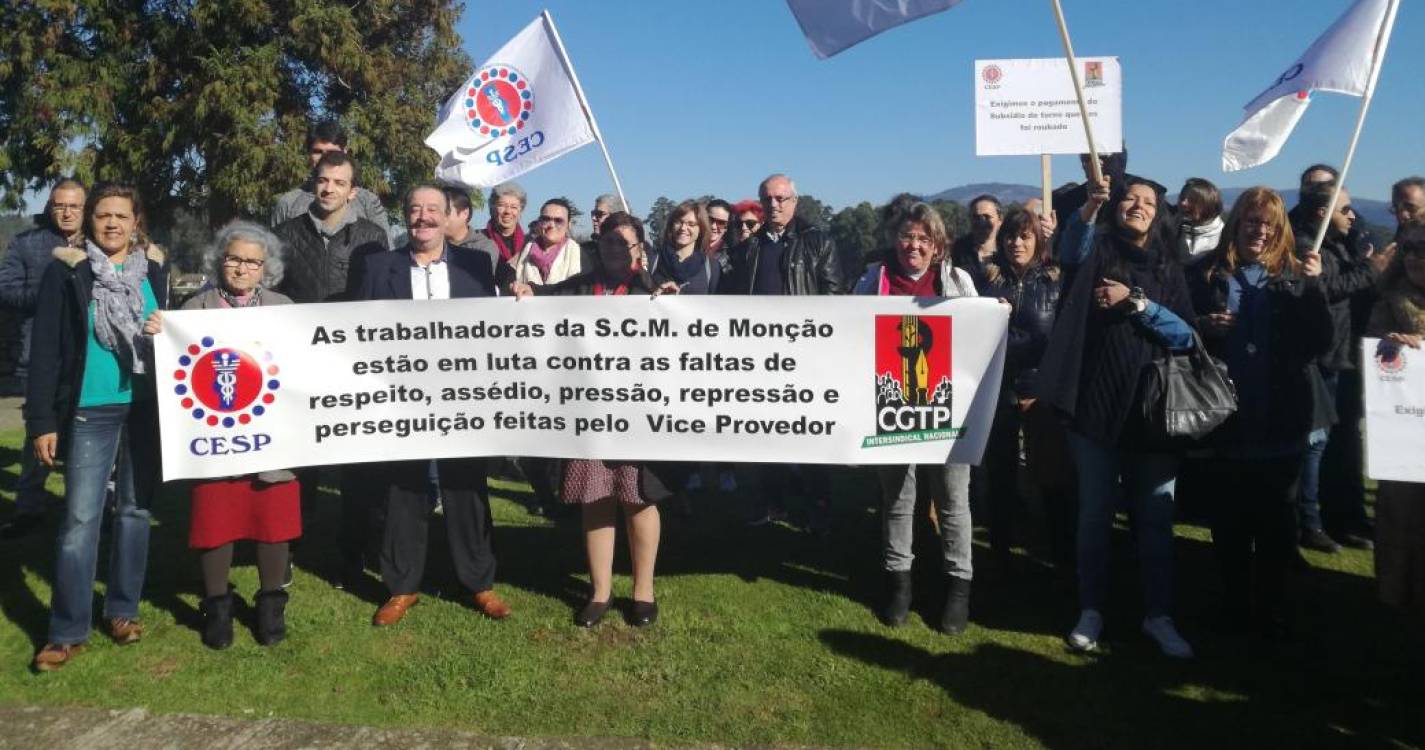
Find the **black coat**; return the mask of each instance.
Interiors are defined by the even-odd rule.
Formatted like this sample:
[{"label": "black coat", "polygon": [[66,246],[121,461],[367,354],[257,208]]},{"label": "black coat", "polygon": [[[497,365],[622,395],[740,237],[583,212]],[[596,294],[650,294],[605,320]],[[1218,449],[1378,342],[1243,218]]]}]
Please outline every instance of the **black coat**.
[{"label": "black coat", "polygon": [[[834,243],[827,232],[800,219],[796,219],[786,230],[781,240],[786,244],[782,257],[783,293],[787,295],[832,295],[848,293],[855,279],[848,276],[845,259],[837,251]],[[727,294],[751,294],[756,280],[761,245],[769,241],[764,229],[733,248],[729,253],[731,269],[720,285],[720,292]]]},{"label": "black coat", "polygon": [[[371,255],[367,259],[360,287],[355,293],[357,300],[413,300],[411,281],[411,258],[409,245],[392,252],[384,252]],[[497,296],[495,284],[487,255],[481,251],[447,244],[446,248],[451,298],[472,298]]]},{"label": "black coat", "polygon": [[[1356,369],[1358,337],[1362,334],[1376,296],[1375,287],[1380,276],[1366,259],[1368,240],[1364,234],[1354,228],[1344,237],[1329,232],[1321,247],[1322,269],[1321,282],[1330,306],[1333,344],[1319,362],[1323,368],[1335,372]],[[1315,229],[1299,220],[1294,226],[1298,256],[1302,256],[1311,249],[1315,239]]]},{"label": "black coat", "polygon": [[[37,298],[26,400],[24,408],[27,435],[31,438],[50,433],[59,433],[61,437],[61,455],[76,410],[82,387],[89,335],[88,322],[93,295],[94,276],[84,251],[76,248],[64,248],[56,252],[56,258],[44,271]],[[152,246],[146,254],[149,259],[148,279],[160,309],[166,308],[168,300],[168,276],[163,252]]]},{"label": "black coat", "polygon": [[291,298],[294,303],[331,302],[354,299],[356,290],[361,289],[361,274],[367,257],[389,250],[389,242],[386,231],[373,222],[359,218],[345,226],[326,242],[318,232],[310,214],[303,214],[281,224],[274,230],[286,247],[284,277],[276,290]]},{"label": "black coat", "polygon": [[1023,276],[1017,276],[1011,271],[1002,270],[1000,264],[990,263],[983,266],[986,286],[980,287],[981,296],[1005,299],[1012,305],[1008,326],[1007,343],[1002,389],[1019,399],[1034,398],[1039,365],[1047,347],[1059,302],[1061,273],[1057,267],[1036,266],[1028,269]]},{"label": "black coat", "polygon": [[[1270,372],[1269,381],[1272,385],[1265,396],[1271,400],[1265,411],[1265,425],[1256,425],[1255,439],[1271,445],[1303,441],[1314,427],[1321,408],[1318,404],[1319,375],[1315,361],[1332,348],[1333,332],[1325,287],[1319,278],[1302,277],[1289,271],[1266,282],[1271,321]],[[1200,316],[1224,310],[1228,292],[1228,275],[1222,270],[1209,267],[1190,274],[1190,286],[1194,308]],[[1210,441],[1221,447],[1242,445],[1251,441],[1241,435],[1241,416],[1245,411],[1239,410],[1212,434]],[[1225,361],[1229,336],[1207,325],[1200,328],[1207,352]],[[1239,398],[1252,396],[1238,392]]]}]

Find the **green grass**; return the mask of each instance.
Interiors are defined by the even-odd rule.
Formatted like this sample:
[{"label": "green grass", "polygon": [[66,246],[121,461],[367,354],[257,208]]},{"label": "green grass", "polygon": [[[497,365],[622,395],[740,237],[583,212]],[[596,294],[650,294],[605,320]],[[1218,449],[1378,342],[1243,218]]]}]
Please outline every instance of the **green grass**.
[{"label": "green grass", "polygon": [[[1420,629],[1376,604],[1368,554],[1310,555],[1314,569],[1298,577],[1300,638],[1290,645],[1269,647],[1214,631],[1215,571],[1205,530],[1182,525],[1179,540],[1179,621],[1201,657],[1184,665],[1162,659],[1137,632],[1137,587],[1127,535],[1117,535],[1107,653],[1093,658],[1066,653],[1060,637],[1074,619],[1073,582],[1027,553],[997,563],[979,546],[971,631],[953,640],[929,630],[922,618],[935,616],[939,588],[932,565],[919,565],[917,616],[900,630],[879,626],[868,608],[879,586],[874,484],[864,471],[845,469],[837,476],[837,532],[824,542],[785,526],[746,530],[738,522],[746,497],[700,496],[693,519],[666,517],[658,589],[662,620],[643,632],[615,618],[589,633],[570,623],[587,585],[577,524],[549,522],[522,509],[523,487],[500,483],[495,504],[499,588],[516,611],[505,623],[486,621],[457,599],[427,596],[400,626],[377,631],[368,624],[380,589],[363,598],[331,588],[338,503],[324,496],[299,551],[286,643],[264,650],[241,628],[234,648],[215,654],[198,643],[196,558],[186,549],[187,504],[182,491],[170,491],[156,507],[142,643],[121,649],[95,634],[89,650],[61,673],[31,675],[27,663],[45,631],[54,546],[51,533],[0,546],[0,704],[97,706],[408,727],[449,727],[493,735],[631,737],[667,743],[984,747],[1412,746],[1425,741],[1419,689],[1425,661]],[[12,500],[19,434],[0,432],[0,474],[5,505]],[[447,564],[439,554],[427,571],[433,587],[453,590]],[[239,591],[249,602],[257,581],[249,561],[233,573]],[[616,596],[629,596],[627,576],[616,580]]]}]

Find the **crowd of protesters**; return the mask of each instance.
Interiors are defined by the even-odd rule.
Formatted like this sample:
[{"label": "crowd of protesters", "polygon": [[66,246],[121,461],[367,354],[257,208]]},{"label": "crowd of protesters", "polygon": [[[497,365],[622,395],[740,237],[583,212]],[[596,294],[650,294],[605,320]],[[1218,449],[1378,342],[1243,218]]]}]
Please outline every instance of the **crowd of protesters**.
[{"label": "crowd of protesters", "polygon": [[[406,244],[391,250],[381,201],[357,183],[360,170],[339,127],[324,122],[309,134],[310,180],[275,200],[270,228],[239,219],[217,231],[206,261],[209,281],[182,309],[219,309],[341,301],[640,294],[985,296],[1010,307],[1004,374],[983,465],[879,466],[884,588],[875,615],[893,627],[908,619],[917,499],[928,498],[940,537],[941,631],[956,635],[971,622],[972,513],[986,513],[992,554],[1007,555],[1019,534],[1027,488],[1043,502],[1053,560],[1077,576],[1079,613],[1065,640],[1072,649],[1092,651],[1102,642],[1115,516],[1127,510],[1142,584],[1142,630],[1168,657],[1191,658],[1194,649],[1174,624],[1174,525],[1180,505],[1192,504],[1208,519],[1223,582],[1223,624],[1271,639],[1291,634],[1291,568],[1303,548],[1334,554],[1342,545],[1375,550],[1380,595],[1389,604],[1425,613],[1425,485],[1382,481],[1371,527],[1363,474],[1360,337],[1380,337],[1386,347],[1420,348],[1425,335],[1425,178],[1406,178],[1392,186],[1395,237],[1372,237],[1328,165],[1305,171],[1296,207],[1268,187],[1248,189],[1229,208],[1212,182],[1189,178],[1171,204],[1162,185],[1127,172],[1126,153],[1105,156],[1099,180],[1085,159],[1086,181],[1057,191],[1051,206],[1007,206],[989,194],[970,201],[971,231],[952,239],[934,207],[902,195],[881,212],[884,243],[858,263],[822,229],[798,217],[793,179],[776,173],[759,184],[757,200],[681,202],[659,227],[647,228],[612,194],[595,199],[591,240],[572,237],[573,205],[548,199],[526,232],[527,193],[512,182],[489,191],[489,223],[474,228],[470,193],[449,185],[417,184],[402,197]],[[142,198],[131,186],[56,182],[36,228],[15,238],[0,268],[2,303],[23,315],[26,438],[15,512],[0,536],[19,537],[42,526],[45,476],[61,462],[66,475],[48,638],[32,664],[40,672],[62,668],[89,639],[102,519],[111,505],[113,532],[102,623],[116,643],[138,642],[152,503],[160,486],[151,337],[161,332],[169,288],[165,253],[148,238]],[[202,573],[203,644],[219,650],[233,643],[234,594],[228,580],[236,541],[254,541],[259,580],[254,633],[264,646],[284,640],[291,551],[319,482],[336,480],[342,499],[340,586],[357,586],[375,566],[389,594],[371,622],[393,626],[420,600],[433,509],[443,512],[450,561],[479,613],[496,620],[512,614],[499,593],[487,478],[492,472],[521,474],[532,485],[539,513],[579,505],[591,588],[575,624],[594,628],[610,608],[617,529],[622,515],[633,567],[632,624],[647,627],[658,620],[654,581],[663,505],[701,487],[707,475],[726,493],[739,486],[733,466],[514,457],[281,470],[192,483],[189,537]],[[1199,347],[1221,362],[1236,388],[1237,412],[1206,438],[1191,444],[1160,440],[1147,422],[1143,372],[1158,358]],[[751,526],[783,521],[793,495],[810,499],[812,532],[830,523],[831,480],[826,466],[760,464],[743,469],[760,489]]]}]

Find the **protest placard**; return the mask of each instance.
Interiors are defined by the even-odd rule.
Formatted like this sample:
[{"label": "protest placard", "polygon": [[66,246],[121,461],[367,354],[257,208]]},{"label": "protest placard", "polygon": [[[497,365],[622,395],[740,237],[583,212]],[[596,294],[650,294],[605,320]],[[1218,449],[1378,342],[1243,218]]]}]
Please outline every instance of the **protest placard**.
[{"label": "protest placard", "polygon": [[[976,156],[1064,154],[1088,153],[1089,149],[1078,106],[1073,80],[1064,58],[977,60],[975,64]],[[1122,151],[1122,74],[1117,57],[1077,58],[1095,141],[1100,152],[1109,153]]]},{"label": "protest placard", "polygon": [[684,297],[665,296],[362,302],[167,313],[156,345],[165,479],[218,477],[300,466],[468,456],[507,455],[605,459],[876,464],[979,462],[993,417],[1003,360],[1008,308],[988,299],[924,300],[902,297]]},{"label": "protest placard", "polygon": [[1366,424],[1367,474],[1372,479],[1425,483],[1425,460],[1421,459],[1420,446],[1425,444],[1425,352],[1371,338],[1362,339],[1363,386]]}]

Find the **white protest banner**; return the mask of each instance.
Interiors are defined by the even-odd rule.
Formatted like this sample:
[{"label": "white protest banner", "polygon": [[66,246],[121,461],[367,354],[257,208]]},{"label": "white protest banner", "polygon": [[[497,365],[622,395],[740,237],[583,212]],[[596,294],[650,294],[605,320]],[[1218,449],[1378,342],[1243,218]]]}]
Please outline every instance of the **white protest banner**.
[{"label": "white protest banner", "polygon": [[597,133],[584,108],[571,67],[566,66],[551,19],[547,13],[536,19],[481,65],[441,108],[438,127],[424,141],[441,156],[435,177],[473,187],[489,187],[514,178],[593,141]]},{"label": "white protest banner", "polygon": [[[1089,149],[1079,110],[1073,81],[1064,58],[977,60],[975,64],[976,156],[1067,154],[1088,153]],[[1117,57],[1077,58],[1097,150],[1107,154],[1122,151],[1122,76]]]},{"label": "white protest banner", "polygon": [[1362,339],[1362,362],[1366,424],[1367,475],[1372,479],[1425,483],[1425,464],[1420,449],[1425,445],[1425,352],[1392,344],[1378,339]]},{"label": "white protest banner", "polygon": [[300,466],[488,455],[582,458],[853,464],[979,462],[993,416],[1003,362],[1007,308],[990,299],[923,300],[901,297],[646,297],[640,296],[361,302],[166,313],[157,345],[164,479],[209,478]]}]

